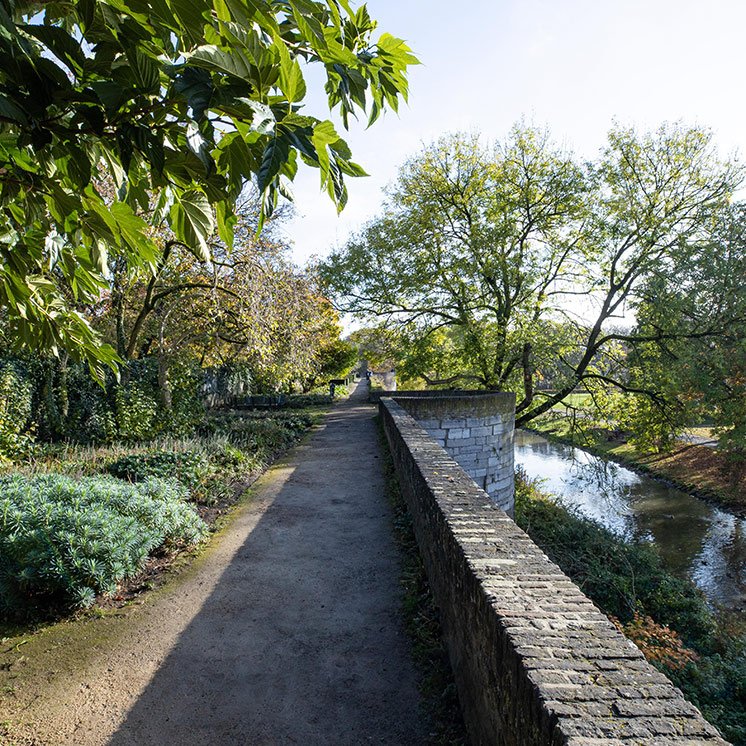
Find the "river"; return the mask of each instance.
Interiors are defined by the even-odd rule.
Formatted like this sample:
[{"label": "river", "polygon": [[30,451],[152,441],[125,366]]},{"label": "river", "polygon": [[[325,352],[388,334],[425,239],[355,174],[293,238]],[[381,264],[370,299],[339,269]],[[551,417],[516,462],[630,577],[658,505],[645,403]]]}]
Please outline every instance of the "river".
[{"label": "river", "polygon": [[689,494],[634,472],[614,462],[601,459],[581,449],[552,442],[536,434],[518,430],[515,439],[515,458],[530,477],[541,479],[543,489],[557,496],[562,503],[575,508],[626,538],[649,541],[655,544],[666,567],[675,574],[691,579],[711,602],[731,610],[746,612],[746,519],[734,515]]}]

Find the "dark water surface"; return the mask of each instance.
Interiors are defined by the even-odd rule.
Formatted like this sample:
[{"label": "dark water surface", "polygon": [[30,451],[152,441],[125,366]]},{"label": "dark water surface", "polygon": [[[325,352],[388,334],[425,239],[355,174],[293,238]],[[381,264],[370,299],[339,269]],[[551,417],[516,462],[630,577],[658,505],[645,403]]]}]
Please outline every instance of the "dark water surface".
[{"label": "dark water surface", "polygon": [[624,537],[641,539],[655,543],[667,568],[678,575],[690,578],[705,594],[709,600],[732,610],[746,611],[746,519],[738,517],[684,492],[634,472],[613,462],[601,459],[581,449],[551,442],[533,433],[517,430],[515,441],[516,464],[520,464],[529,476],[543,480],[543,488],[557,496],[564,505],[576,507],[581,513],[594,519]]}]

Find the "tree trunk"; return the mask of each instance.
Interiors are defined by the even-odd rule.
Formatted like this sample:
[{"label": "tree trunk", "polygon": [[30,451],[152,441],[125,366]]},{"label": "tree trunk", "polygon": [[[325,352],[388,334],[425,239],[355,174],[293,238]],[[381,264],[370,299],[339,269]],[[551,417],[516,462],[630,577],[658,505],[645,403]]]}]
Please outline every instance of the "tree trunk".
[{"label": "tree trunk", "polygon": [[168,364],[165,356],[159,349],[158,360],[158,378],[159,396],[161,405],[166,412],[171,413],[173,409],[172,392],[170,380]]}]

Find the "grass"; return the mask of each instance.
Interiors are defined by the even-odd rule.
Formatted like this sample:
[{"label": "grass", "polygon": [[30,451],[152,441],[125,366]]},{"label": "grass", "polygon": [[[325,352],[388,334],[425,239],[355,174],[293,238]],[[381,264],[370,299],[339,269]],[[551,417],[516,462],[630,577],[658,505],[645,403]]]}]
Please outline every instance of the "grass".
[{"label": "grass", "polygon": [[[578,427],[573,431],[571,417],[541,417],[531,423],[531,429],[551,438],[584,448],[594,453],[614,460],[657,478],[665,480],[688,492],[717,503],[732,510],[742,512],[746,510],[746,490],[742,480],[734,470],[726,455],[712,448],[689,444],[678,444],[670,453],[652,454],[642,452],[626,441],[623,435],[602,428]],[[576,425],[583,425],[576,421]]]},{"label": "grass", "polygon": [[411,516],[399,488],[391,458],[382,428],[379,432],[388,499],[393,511],[393,524],[394,536],[401,555],[401,575],[400,582],[403,589],[402,607],[406,631],[410,639],[414,660],[420,674],[420,690],[424,709],[432,724],[433,731],[428,742],[442,746],[466,746],[468,740],[458,701],[456,687],[443,637],[438,608],[432,595],[414,533]]}]

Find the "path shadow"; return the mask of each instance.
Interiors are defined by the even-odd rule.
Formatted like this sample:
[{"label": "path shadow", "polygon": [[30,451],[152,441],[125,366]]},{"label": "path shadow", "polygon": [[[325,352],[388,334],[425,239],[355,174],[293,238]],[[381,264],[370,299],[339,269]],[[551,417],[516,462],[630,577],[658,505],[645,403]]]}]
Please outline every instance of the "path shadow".
[{"label": "path shadow", "polygon": [[194,746],[198,744],[424,744],[427,729],[420,715],[416,679],[399,616],[398,560],[392,539],[380,468],[369,450],[377,448],[370,410],[362,419],[349,408],[333,410],[323,431],[316,434],[299,453],[297,466],[225,569],[216,587],[190,622],[110,742],[111,746],[140,744]]}]

